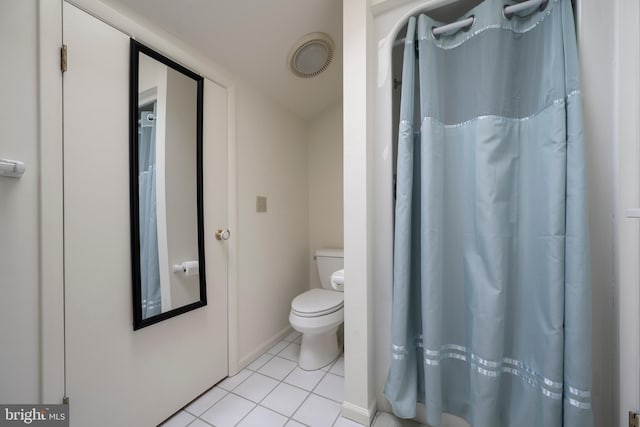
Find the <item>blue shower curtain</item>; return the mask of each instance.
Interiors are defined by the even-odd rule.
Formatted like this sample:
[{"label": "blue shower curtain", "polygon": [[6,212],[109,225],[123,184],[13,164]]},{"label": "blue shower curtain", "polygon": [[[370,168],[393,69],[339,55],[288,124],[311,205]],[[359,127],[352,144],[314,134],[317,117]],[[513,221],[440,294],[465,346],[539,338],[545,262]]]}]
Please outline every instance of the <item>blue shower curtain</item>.
[{"label": "blue shower curtain", "polygon": [[417,402],[425,403],[428,423],[440,427],[442,411],[463,417],[474,427],[588,427],[593,425],[590,396],[591,296],[580,88],[573,16],[570,0],[550,0],[543,10],[526,10],[508,19],[502,16],[503,0],[487,0],[469,12],[477,18],[469,30],[434,38],[431,28],[440,24],[424,15],[409,20],[405,45],[397,164],[391,364],[385,391],[395,414],[403,418],[415,417]]},{"label": "blue shower curtain", "polygon": [[161,313],[161,300],[159,262],[157,230],[156,187],[156,104],[154,103],[153,112],[145,111],[140,113],[138,157],[139,171],[138,183],[139,187],[140,262],[141,282],[142,317],[144,319]]}]

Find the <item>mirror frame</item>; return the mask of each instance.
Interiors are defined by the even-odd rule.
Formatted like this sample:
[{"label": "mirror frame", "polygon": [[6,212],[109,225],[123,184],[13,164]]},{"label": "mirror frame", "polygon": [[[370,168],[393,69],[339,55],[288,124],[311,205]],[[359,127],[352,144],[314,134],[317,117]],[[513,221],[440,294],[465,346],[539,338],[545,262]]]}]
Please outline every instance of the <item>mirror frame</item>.
[{"label": "mirror frame", "polygon": [[[142,328],[207,305],[205,269],[203,197],[203,91],[204,81],[203,77],[148,47],[131,38],[130,44],[129,143],[130,169],[130,211],[131,233],[133,330],[137,330]],[[197,231],[199,266],[199,282],[200,300],[144,319],[142,315],[141,286],[139,205],[138,158],[138,123],[139,59],[140,52],[192,79],[197,83],[196,152],[197,218]]]}]

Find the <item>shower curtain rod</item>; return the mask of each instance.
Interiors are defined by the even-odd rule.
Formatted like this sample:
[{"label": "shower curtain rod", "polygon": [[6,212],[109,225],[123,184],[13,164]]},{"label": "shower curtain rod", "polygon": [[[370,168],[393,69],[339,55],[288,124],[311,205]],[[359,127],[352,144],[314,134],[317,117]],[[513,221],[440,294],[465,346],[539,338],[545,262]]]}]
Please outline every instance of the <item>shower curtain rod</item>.
[{"label": "shower curtain rod", "polygon": [[[502,12],[505,19],[510,19],[512,15],[526,9],[537,7],[544,8],[549,0],[530,0],[504,7]],[[448,24],[432,28],[432,34],[437,38],[442,34],[451,31],[464,29],[471,26],[475,21],[475,17],[473,15],[465,19]],[[407,40],[405,38],[394,41],[393,47],[401,45]]]}]

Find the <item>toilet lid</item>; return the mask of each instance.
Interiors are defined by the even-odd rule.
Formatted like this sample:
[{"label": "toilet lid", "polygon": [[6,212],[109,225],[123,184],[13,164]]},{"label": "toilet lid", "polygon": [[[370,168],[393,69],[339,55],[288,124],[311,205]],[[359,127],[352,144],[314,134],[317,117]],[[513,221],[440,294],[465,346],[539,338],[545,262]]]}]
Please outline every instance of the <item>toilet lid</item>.
[{"label": "toilet lid", "polygon": [[341,292],[324,289],[312,289],[297,296],[292,302],[291,306],[293,311],[302,315],[314,315],[318,316],[331,313],[338,310],[343,306],[344,294]]}]

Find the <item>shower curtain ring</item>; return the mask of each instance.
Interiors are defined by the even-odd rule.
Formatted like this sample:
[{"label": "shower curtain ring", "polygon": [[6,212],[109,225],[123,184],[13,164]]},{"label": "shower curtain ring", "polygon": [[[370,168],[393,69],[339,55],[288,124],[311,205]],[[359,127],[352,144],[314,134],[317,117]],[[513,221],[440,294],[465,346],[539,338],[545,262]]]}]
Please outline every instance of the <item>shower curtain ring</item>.
[{"label": "shower curtain ring", "polygon": [[[441,26],[431,26],[431,33],[432,37],[436,40],[440,39],[441,35],[448,31],[453,31],[447,36],[452,36],[456,34],[460,31],[468,32],[476,22],[476,15],[471,15],[463,20]],[[468,20],[471,20],[471,22],[464,26],[460,26],[461,23]],[[438,33],[435,31],[439,29]]]},{"label": "shower curtain ring", "polygon": [[512,17],[512,15],[511,14],[507,16],[507,14],[505,12],[509,5],[504,5],[502,8],[502,15],[504,19],[510,20]]},{"label": "shower curtain ring", "polygon": [[[541,12],[545,10],[550,0],[542,0],[536,9],[531,12],[527,14],[522,16],[516,15],[517,12],[507,14],[506,11],[509,8],[513,6],[520,6],[520,4],[513,5],[505,4],[502,9],[502,14],[504,19],[511,20],[512,16],[517,16],[523,18],[528,16],[535,12]],[[533,0],[529,0],[522,3],[529,3]],[[524,4],[521,5],[525,7]]]},{"label": "shower curtain ring", "polygon": [[461,29],[465,32],[468,32],[476,22],[476,17],[475,15],[471,15],[466,19],[472,18],[472,22],[466,26]]},{"label": "shower curtain ring", "polygon": [[440,34],[437,34],[433,31],[438,27],[436,26],[432,26],[430,32],[432,36],[435,40],[439,40],[440,38]]}]

